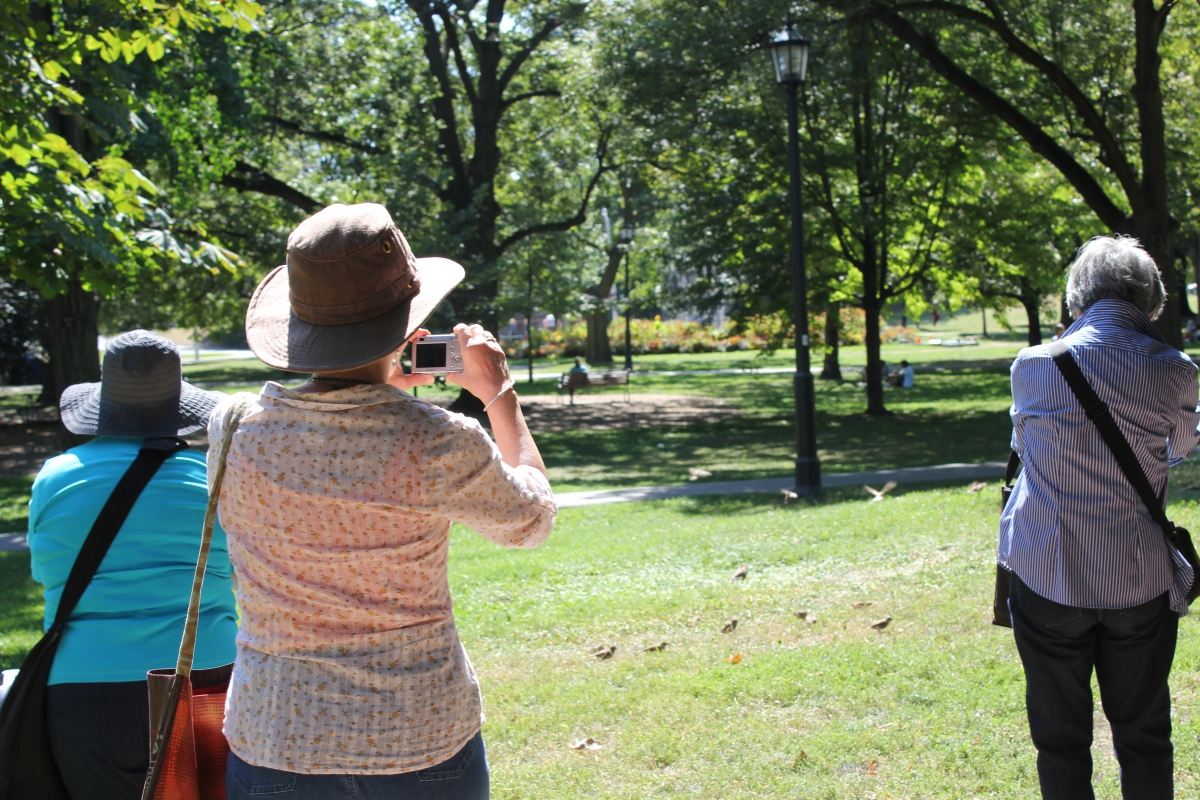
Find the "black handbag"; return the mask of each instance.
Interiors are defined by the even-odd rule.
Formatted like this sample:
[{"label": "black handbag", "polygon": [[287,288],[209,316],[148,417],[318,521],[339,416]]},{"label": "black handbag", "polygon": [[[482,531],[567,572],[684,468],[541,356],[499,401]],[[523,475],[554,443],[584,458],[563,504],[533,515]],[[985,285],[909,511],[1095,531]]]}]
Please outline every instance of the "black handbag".
[{"label": "black handbag", "polygon": [[1107,405],[1099,399],[1067,347],[1059,341],[1047,347],[1055,364],[1112,453],[1125,476],[1135,489],[1153,519],[1161,528],[1168,545],[1180,553],[1193,570],[1193,582],[1185,596],[1189,606],[1200,594],[1200,559],[1187,530],[1174,524],[1166,515],[1161,499],[1156,496],[1137,457],[1112,416]]},{"label": "black handbag", "polygon": [[97,571],[111,545],[138,498],[165,460],[176,452],[187,447],[186,442],[173,438],[159,438],[146,441],[102,508],[75,560],[64,587],[53,624],[27,656],[0,709],[0,800],[71,800],[51,753],[46,716],[46,692],[52,664],[65,625]]},{"label": "black handbag", "polygon": [[[1011,572],[997,562],[993,607],[993,615],[992,624],[1003,627],[1012,628],[1011,619],[1007,603],[1011,582]],[[1005,476],[1005,482],[1001,489],[1001,510],[1003,510],[1012,492],[1012,483],[1017,473],[1020,463],[1019,455],[1013,450],[1010,454]]]}]

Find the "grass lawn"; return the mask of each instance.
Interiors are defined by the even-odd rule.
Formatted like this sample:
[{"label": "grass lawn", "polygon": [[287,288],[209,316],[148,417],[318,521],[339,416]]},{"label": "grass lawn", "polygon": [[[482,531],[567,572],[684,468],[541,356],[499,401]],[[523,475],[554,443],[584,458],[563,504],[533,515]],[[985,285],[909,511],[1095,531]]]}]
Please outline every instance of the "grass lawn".
[{"label": "grass lawn", "polygon": [[30,406],[35,405],[39,395],[39,391],[27,392],[4,391],[0,393],[0,411],[21,409]]},{"label": "grass lawn", "polygon": [[29,495],[33,479],[21,477],[5,478],[0,478],[0,534],[11,533],[24,533],[27,529]]},{"label": "grass lawn", "polygon": [[[735,480],[784,475],[792,472],[795,446],[792,376],[786,374],[635,376],[630,393],[695,395],[722,398],[741,409],[743,414],[720,422],[611,430],[584,429],[536,435],[556,491],[574,491],[686,482],[690,465],[713,471],[712,480]],[[1007,370],[993,367],[978,369],[967,368],[921,373],[913,390],[886,390],[886,402],[894,414],[881,418],[864,418],[865,392],[850,382],[816,381],[818,449],[826,472],[1007,459],[1011,425],[1006,411],[1011,403]],[[529,381],[519,377],[515,388],[523,395],[554,395],[554,380]],[[451,385],[445,390],[422,386],[419,396],[452,398],[459,390]],[[624,395],[619,387],[589,391],[607,393],[617,400]],[[227,392],[248,391],[248,387],[225,387]],[[621,403],[613,406],[613,415],[621,415]]]},{"label": "grass lawn", "polygon": [[[502,550],[463,528],[453,532],[450,569],[459,626],[483,687],[495,798],[949,798],[1037,796],[1035,769],[1023,714],[1023,684],[1010,633],[987,624],[998,508],[995,489],[968,496],[962,486],[902,487],[883,503],[864,503],[862,492],[835,491],[818,503],[784,506],[774,496],[709,497],[564,510],[550,542],[535,551]],[[1179,797],[1200,795],[1200,643],[1193,619],[1183,621],[1173,684]],[[7,667],[36,639],[40,609],[25,553],[0,554],[0,649]],[[1116,770],[1101,733],[1095,752],[1100,798],[1117,798]],[[1171,510],[1185,526],[1200,523],[1198,495],[1186,494]],[[1177,486],[1197,483],[1200,466],[1188,463],[1175,476]],[[596,644],[617,645],[615,657],[599,662],[586,652]],[[602,748],[577,753],[568,745],[590,735]],[[867,627],[886,615],[894,619],[883,632]],[[749,566],[745,581],[731,580],[735,568]],[[669,644],[663,652],[640,651],[663,640]],[[793,616],[798,609],[816,616],[815,624]],[[734,616],[739,622],[731,634],[719,629]]]},{"label": "grass lawn", "polygon": [[[537,440],[557,492],[685,482],[690,465],[713,471],[712,480],[734,480],[790,474],[795,446],[791,375],[641,377],[636,380],[633,392],[690,394],[724,398],[742,409],[743,415],[715,423],[614,430],[583,430],[538,434]],[[1011,400],[1006,372],[981,370],[922,374],[913,390],[888,390],[886,398],[893,415],[881,418],[864,418],[865,395],[850,382],[816,382],[818,444],[823,470],[829,472],[1007,459],[1011,425],[1007,412]],[[518,390],[527,394],[526,383],[518,383]]]}]

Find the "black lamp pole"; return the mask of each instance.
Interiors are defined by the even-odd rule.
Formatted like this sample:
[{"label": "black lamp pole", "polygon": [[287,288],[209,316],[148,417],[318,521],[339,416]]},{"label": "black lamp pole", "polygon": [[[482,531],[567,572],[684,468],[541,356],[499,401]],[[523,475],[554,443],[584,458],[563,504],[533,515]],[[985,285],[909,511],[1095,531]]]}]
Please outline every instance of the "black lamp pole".
[{"label": "black lamp pole", "polygon": [[788,18],[784,31],[776,35],[771,47],[777,81],[785,85],[788,98],[788,113],[791,232],[790,265],[793,294],[793,314],[796,335],[794,388],[797,453],[795,464],[795,491],[801,495],[815,495],[821,492],[820,464],[816,444],[814,381],[811,370],[808,329],[807,283],[798,134],[798,89],[806,77],[809,42],[795,30]]},{"label": "black lamp pole", "polygon": [[631,308],[630,293],[631,289],[630,278],[630,249],[634,236],[634,227],[632,221],[629,217],[629,209],[627,204],[625,211],[626,220],[622,228],[620,239],[624,247],[625,271],[625,299],[626,303],[625,312],[625,370],[632,372],[633,368],[631,346]]}]

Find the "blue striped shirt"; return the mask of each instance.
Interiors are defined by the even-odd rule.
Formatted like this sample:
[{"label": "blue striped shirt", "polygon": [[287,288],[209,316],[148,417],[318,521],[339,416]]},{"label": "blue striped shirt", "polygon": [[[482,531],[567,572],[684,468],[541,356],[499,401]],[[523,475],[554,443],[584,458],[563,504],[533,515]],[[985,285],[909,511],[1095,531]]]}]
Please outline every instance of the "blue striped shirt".
[{"label": "blue striped shirt", "polygon": [[[1043,346],[1022,349],[1011,367],[1013,446],[1025,465],[1001,516],[998,560],[1039,595],[1065,605],[1088,608],[1125,608],[1143,603],[1169,591],[1171,608],[1182,615],[1188,613],[1184,596],[1192,581],[1192,570],[1166,540]],[[1165,500],[1169,466],[1184,460],[1200,437],[1197,368],[1186,355],[1167,345],[1146,316],[1126,301],[1102,300],[1090,307],[1066,332],[1062,339],[1101,400],[1105,401],[1140,462],[1155,492]]]}]

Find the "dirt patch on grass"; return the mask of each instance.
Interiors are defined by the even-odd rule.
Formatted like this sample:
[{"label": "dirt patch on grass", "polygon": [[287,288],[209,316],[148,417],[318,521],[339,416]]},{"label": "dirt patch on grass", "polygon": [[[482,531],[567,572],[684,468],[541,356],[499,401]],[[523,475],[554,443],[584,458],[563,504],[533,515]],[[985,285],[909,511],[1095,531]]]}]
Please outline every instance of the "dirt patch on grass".
[{"label": "dirt patch on grass", "polygon": [[[634,394],[627,403],[620,394],[597,394],[577,397],[574,406],[559,402],[555,395],[521,396],[520,401],[530,428],[533,432],[558,432],[586,429],[608,430],[683,425],[724,420],[742,413],[739,409],[724,399],[684,395]],[[0,420],[0,476],[34,476],[46,460],[72,446],[58,421],[40,421],[23,424],[17,419]],[[441,405],[449,405],[457,395],[448,393],[423,393],[421,399]],[[207,436],[203,430],[185,438],[193,449],[207,451]]]},{"label": "dirt patch on grass", "polygon": [[[591,395],[578,395],[573,406],[553,395],[520,396],[520,403],[530,429],[534,432],[560,432],[585,429],[609,430],[681,425],[723,421],[741,413],[740,409],[724,399],[698,396],[658,394],[633,394],[627,403],[622,394],[604,393]],[[441,405],[449,405],[456,396],[451,394],[431,394],[420,398]]]},{"label": "dirt patch on grass", "polygon": [[0,424],[0,476],[9,477],[31,476],[36,474],[46,459],[66,449],[59,423]]},{"label": "dirt patch on grass", "polygon": [[[78,438],[70,436],[58,422],[52,423],[0,424],[0,477],[35,476],[46,460],[65,451],[79,442]],[[202,430],[184,438],[192,448],[202,452],[206,452],[208,443],[206,431]]]}]

